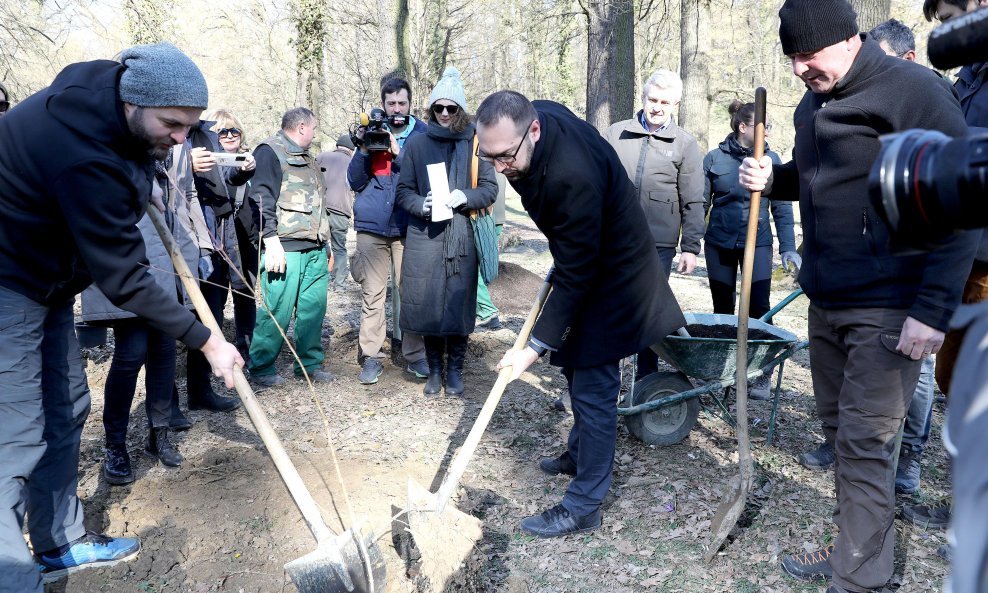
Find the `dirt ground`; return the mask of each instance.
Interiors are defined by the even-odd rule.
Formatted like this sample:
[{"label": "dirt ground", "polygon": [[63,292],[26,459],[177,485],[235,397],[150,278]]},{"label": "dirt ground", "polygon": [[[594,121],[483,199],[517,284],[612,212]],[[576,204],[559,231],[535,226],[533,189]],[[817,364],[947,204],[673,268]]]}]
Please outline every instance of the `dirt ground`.
[{"label": "dirt ground", "polygon": [[[456,507],[483,519],[483,537],[447,591],[562,592],[823,592],[826,584],[797,582],[780,571],[781,554],[818,548],[836,535],[830,517],[834,503],[831,472],[811,472],[798,465],[794,457],[823,440],[814,414],[807,353],[803,350],[785,366],[775,442],[766,443],[772,403],[752,402],[750,415],[761,486],[749,503],[745,522],[710,565],[702,560],[712,516],[736,467],[737,451],[731,427],[706,411],[684,442],[668,447],[647,447],[620,423],[613,485],[604,509],[603,527],[593,534],[544,541],[522,535],[518,521],[558,503],[567,481],[538,471],[539,458],[560,453],[573,418],[552,403],[565,394],[565,382],[558,370],[541,361],[507,390],[454,499]],[[186,461],[179,469],[166,469],[142,451],[147,430],[141,385],[135,400],[128,441],[139,478],[131,486],[111,487],[101,478],[103,385],[113,344],[87,351],[93,405],[82,443],[79,483],[89,529],[142,538],[143,550],[136,561],[108,569],[85,571],[48,587],[47,591],[74,593],[118,592],[261,593],[297,591],[283,571],[284,564],[314,549],[314,542],[242,408],[231,414],[191,412],[195,427],[176,436]],[[360,386],[356,359],[360,288],[351,281],[343,292],[330,292],[324,336],[328,345],[327,366],[337,380],[310,393],[299,380],[258,393],[258,398],[334,530],[352,524],[334,469],[316,400],[324,408],[354,514],[372,529],[387,563],[386,593],[438,590],[422,579],[409,579],[392,543],[392,517],[405,506],[409,477],[434,492],[454,451],[460,446],[494,382],[496,362],[513,341],[550,262],[545,240],[512,199],[503,241],[505,270],[491,289],[505,326],[470,336],[465,397],[424,397],[421,383],[389,362],[378,385]],[[941,590],[947,564],[935,554],[945,534],[917,529],[897,520],[897,563],[893,585],[902,593]],[[940,436],[944,407],[937,403],[918,501],[945,495],[950,480]],[[693,276],[672,275],[672,286],[684,311],[709,312],[711,307],[702,260]],[[776,318],[776,324],[806,338],[806,299],[798,299]],[[795,287],[791,279],[778,275],[772,301],[778,302]],[[284,376],[292,376],[287,354],[279,365]]]}]

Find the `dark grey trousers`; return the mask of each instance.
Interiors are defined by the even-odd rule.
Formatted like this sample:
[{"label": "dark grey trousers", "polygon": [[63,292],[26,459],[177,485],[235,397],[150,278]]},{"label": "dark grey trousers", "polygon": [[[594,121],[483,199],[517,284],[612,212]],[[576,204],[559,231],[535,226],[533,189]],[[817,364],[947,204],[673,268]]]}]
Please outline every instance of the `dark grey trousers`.
[{"label": "dark grey trousers", "polygon": [[834,583],[852,591],[866,591],[883,587],[893,574],[896,440],[917,384],[921,363],[896,352],[895,347],[908,311],[877,308],[826,310],[811,304],[809,311],[809,328],[811,371],[818,415],[827,441],[835,446],[835,485],[839,505],[833,519],[839,530],[831,560]]},{"label": "dark grey trousers", "polygon": [[41,578],[22,535],[25,513],[29,518],[29,534],[34,551],[48,551],[84,536],[83,509],[77,497],[78,463],[81,433],[90,408],[90,396],[73,327],[72,300],[50,309],[5,288],[0,288],[0,576],[0,593],[43,593]]}]

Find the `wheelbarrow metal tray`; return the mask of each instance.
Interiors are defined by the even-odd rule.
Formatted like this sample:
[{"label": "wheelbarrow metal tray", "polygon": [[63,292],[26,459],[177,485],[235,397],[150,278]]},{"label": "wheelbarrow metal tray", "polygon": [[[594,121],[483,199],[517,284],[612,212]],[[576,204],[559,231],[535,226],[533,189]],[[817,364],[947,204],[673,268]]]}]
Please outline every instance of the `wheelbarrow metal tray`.
[{"label": "wheelbarrow metal tray", "polygon": [[[733,379],[736,369],[736,336],[717,338],[695,337],[684,337],[669,334],[662,342],[653,345],[652,349],[665,361],[688,376],[707,381],[715,380],[722,381]],[[749,319],[749,330],[759,330],[769,333],[778,339],[748,340],[748,367],[761,369],[773,360],[790,345],[799,340],[793,333],[761,321]],[[685,318],[688,326],[693,325],[717,326],[722,325],[737,327],[739,318],[735,315],[686,313]]]}]

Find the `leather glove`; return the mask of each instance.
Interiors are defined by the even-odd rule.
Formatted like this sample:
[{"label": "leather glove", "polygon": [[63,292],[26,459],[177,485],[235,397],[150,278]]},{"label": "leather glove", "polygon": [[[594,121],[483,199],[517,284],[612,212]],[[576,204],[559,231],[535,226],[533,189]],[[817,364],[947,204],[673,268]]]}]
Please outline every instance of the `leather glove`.
[{"label": "leather glove", "polygon": [[448,197],[446,201],[448,208],[455,209],[466,204],[467,203],[467,199],[465,195],[462,191],[457,189],[452,191]]},{"label": "leather glove", "polygon": [[264,247],[264,256],[265,270],[270,273],[284,274],[287,264],[284,250],[277,235],[274,235],[263,239]]},{"label": "leather glove", "polygon": [[422,206],[422,216],[428,219],[431,215],[432,205],[432,192],[430,191],[425,198],[424,202]]},{"label": "leather glove", "polygon": [[211,256],[207,253],[199,257],[198,270],[200,279],[206,279],[213,273],[214,267],[211,260]]},{"label": "leather glove", "polygon": [[795,272],[797,272],[801,269],[802,261],[801,256],[795,251],[786,251],[781,254],[782,266],[784,270],[788,271],[790,263],[792,265]]}]

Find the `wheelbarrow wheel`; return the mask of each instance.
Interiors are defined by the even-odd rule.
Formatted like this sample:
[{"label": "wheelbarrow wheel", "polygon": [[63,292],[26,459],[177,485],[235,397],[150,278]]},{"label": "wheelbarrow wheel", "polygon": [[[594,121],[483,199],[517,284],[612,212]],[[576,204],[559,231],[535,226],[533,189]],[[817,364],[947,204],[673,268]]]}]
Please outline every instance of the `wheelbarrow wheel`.
[{"label": "wheelbarrow wheel", "polygon": [[[666,405],[652,411],[625,417],[625,423],[632,434],[647,444],[665,446],[673,445],[680,442],[689,434],[696,422],[701,408],[698,398],[694,397]],[[660,371],[649,375],[637,383],[631,397],[630,407],[646,403],[693,389],[693,385],[685,375],[679,372],[664,372]]]}]

